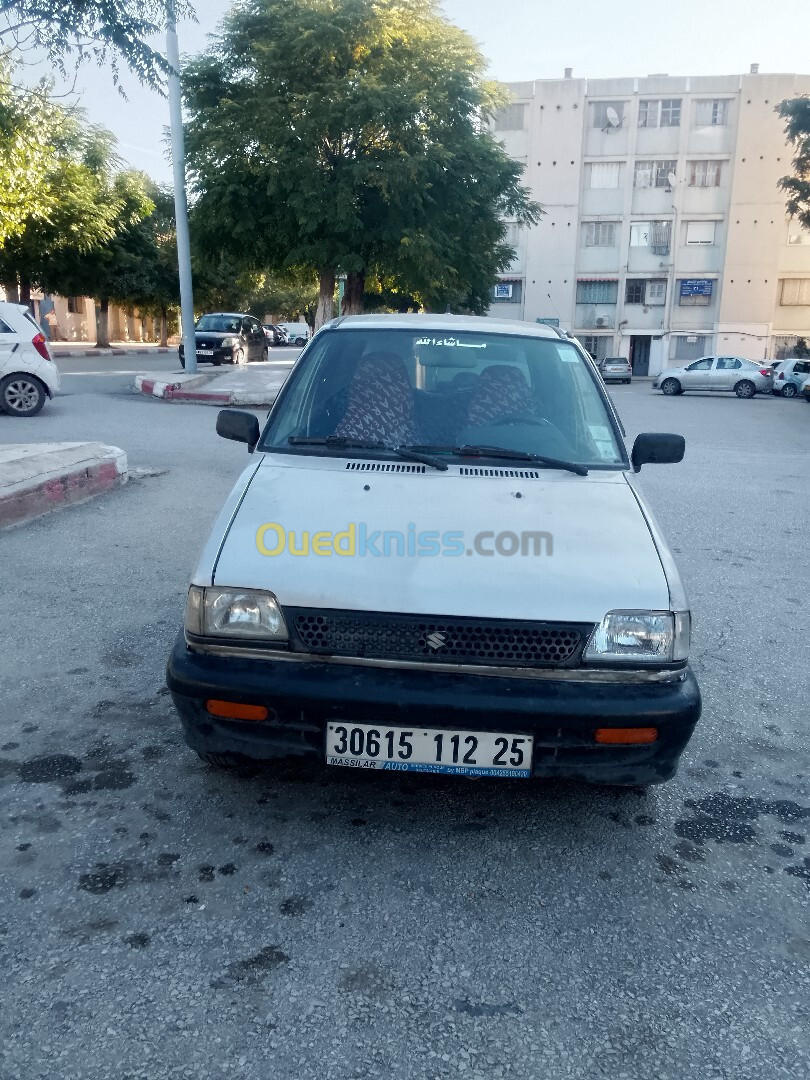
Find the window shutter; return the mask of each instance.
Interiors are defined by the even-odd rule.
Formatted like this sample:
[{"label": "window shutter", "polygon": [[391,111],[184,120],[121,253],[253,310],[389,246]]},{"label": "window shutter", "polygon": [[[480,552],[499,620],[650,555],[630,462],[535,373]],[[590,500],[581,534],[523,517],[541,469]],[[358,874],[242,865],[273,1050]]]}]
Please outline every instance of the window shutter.
[{"label": "window shutter", "polygon": [[713,244],[715,237],[715,222],[711,221],[688,221],[687,226],[686,244],[690,245],[703,244]]}]

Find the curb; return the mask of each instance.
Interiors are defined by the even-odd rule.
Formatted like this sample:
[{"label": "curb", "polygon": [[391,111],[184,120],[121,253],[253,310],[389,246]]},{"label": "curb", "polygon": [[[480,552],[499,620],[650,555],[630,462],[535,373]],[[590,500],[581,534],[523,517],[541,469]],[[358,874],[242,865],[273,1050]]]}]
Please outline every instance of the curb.
[{"label": "curb", "polygon": [[171,382],[162,381],[147,375],[139,375],[135,377],[134,387],[136,391],[168,402],[181,402],[214,405],[241,405],[249,407],[264,407],[272,405],[280,388],[261,393],[252,393],[248,390],[236,389],[229,391],[207,391],[201,388],[217,377],[206,374],[184,376]]},{"label": "curb", "polygon": [[83,502],[126,483],[128,479],[128,468],[126,454],[117,447],[104,447],[109,452],[91,464],[79,462],[67,467],[61,472],[54,472],[39,481],[24,485],[21,489],[0,495],[0,529],[20,524],[68,506]]},{"label": "curb", "polygon": [[120,356],[135,353],[150,356],[157,354],[166,354],[176,351],[168,347],[138,347],[130,349],[122,348],[72,350],[50,348],[51,355],[55,358],[93,357]]}]

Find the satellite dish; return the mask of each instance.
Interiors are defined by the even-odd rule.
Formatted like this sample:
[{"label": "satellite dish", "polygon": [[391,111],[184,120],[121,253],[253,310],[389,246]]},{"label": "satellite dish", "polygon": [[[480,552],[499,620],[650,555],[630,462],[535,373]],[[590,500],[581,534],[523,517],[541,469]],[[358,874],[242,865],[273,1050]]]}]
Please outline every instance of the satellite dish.
[{"label": "satellite dish", "polygon": [[616,109],[609,105],[606,110],[606,115],[609,127],[617,127],[621,126],[621,120]]},{"label": "satellite dish", "polygon": [[677,178],[675,172],[669,172],[667,176],[667,180],[670,187],[674,188],[677,183]]}]

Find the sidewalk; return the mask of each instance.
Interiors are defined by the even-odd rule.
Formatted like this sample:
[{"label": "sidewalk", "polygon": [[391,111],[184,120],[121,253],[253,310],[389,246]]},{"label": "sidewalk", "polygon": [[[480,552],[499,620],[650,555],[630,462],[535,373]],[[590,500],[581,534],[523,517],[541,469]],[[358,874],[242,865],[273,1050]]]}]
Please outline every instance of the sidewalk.
[{"label": "sidewalk", "polygon": [[0,528],[20,523],[75,503],[81,502],[125,483],[128,477],[127,455],[119,448],[98,443],[77,443],[53,443],[0,445]]},{"label": "sidewalk", "polygon": [[267,406],[272,405],[294,362],[272,361],[266,364],[255,364],[245,367],[229,368],[225,371],[213,368],[194,374],[168,375],[156,378],[154,374],[137,375],[135,379],[135,389],[145,394],[167,401],[214,405]]},{"label": "sidewalk", "polygon": [[120,356],[137,352],[148,355],[165,354],[177,351],[177,346],[164,347],[150,343],[132,342],[113,342],[109,348],[93,348],[89,342],[73,342],[62,341],[48,343],[51,354],[54,358],[58,358]]}]

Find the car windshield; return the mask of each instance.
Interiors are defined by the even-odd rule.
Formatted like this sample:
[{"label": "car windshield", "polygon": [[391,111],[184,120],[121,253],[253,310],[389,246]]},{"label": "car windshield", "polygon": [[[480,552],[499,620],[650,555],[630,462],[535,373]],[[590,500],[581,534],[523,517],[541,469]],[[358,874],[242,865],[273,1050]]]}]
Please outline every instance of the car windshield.
[{"label": "car windshield", "polygon": [[472,447],[515,452],[515,456],[540,455],[597,468],[625,467],[626,458],[615,422],[592,370],[577,347],[564,339],[462,331],[389,330],[378,327],[322,330],[292,373],[269,418],[258,449],[298,453],[356,453],[361,449],[418,448],[436,455],[458,456],[458,450]]},{"label": "car windshield", "polygon": [[240,316],[230,315],[212,314],[210,315],[203,315],[198,321],[196,325],[196,330],[202,332],[235,333],[239,332],[241,321]]}]

